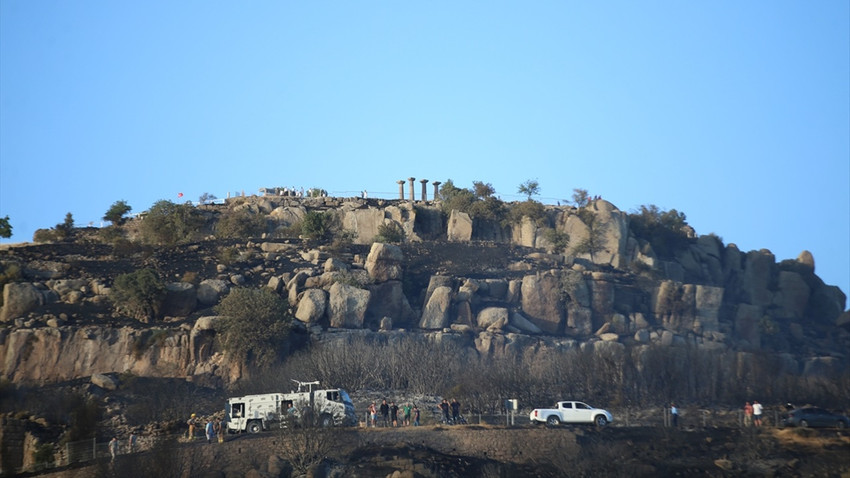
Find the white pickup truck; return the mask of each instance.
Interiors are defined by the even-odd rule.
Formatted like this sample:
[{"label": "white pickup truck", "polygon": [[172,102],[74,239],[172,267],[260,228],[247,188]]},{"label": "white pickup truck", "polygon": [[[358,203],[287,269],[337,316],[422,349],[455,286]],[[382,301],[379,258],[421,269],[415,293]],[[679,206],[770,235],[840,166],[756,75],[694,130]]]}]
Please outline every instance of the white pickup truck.
[{"label": "white pickup truck", "polygon": [[561,401],[556,404],[554,408],[548,409],[535,409],[530,413],[529,418],[532,423],[545,423],[549,426],[556,426],[562,423],[590,423],[599,426],[604,426],[614,420],[611,413],[605,410],[592,407],[582,402],[574,401]]}]

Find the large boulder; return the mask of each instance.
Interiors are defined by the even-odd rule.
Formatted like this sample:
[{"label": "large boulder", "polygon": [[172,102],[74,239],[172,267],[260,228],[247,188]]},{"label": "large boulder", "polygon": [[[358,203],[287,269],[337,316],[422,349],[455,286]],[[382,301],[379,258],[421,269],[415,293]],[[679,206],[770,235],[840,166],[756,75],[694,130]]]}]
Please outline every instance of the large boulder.
[{"label": "large boulder", "polygon": [[162,310],[163,315],[167,316],[182,317],[187,316],[193,312],[197,305],[197,295],[196,290],[193,284],[185,282],[174,282],[166,284],[165,288],[166,292]]},{"label": "large boulder", "polygon": [[[715,287],[703,285],[697,285],[695,295],[695,312],[696,318],[699,322],[699,332],[717,331],[719,328],[719,318],[725,289],[719,287]],[[698,329],[695,323],[693,328]]]},{"label": "large boulder", "polygon": [[325,314],[327,306],[327,296],[326,292],[320,289],[309,289],[304,292],[299,301],[297,309],[295,313],[295,318],[304,323],[311,324],[318,322]]},{"label": "large boulder", "polygon": [[342,226],[344,230],[354,231],[355,235],[353,242],[357,244],[368,244],[372,243],[379,232],[379,227],[384,224],[385,212],[382,210],[374,208],[344,210],[342,217]]},{"label": "large boulder", "polygon": [[777,312],[778,317],[788,319],[798,319],[803,317],[810,295],[810,289],[806,282],[798,273],[789,271],[780,271],[778,278],[778,291],[774,296],[774,303],[778,308]]},{"label": "large boulder", "polygon": [[508,309],[501,307],[486,307],[479,312],[477,319],[477,323],[478,327],[491,331],[498,331],[504,328],[508,323],[509,317],[509,313]]},{"label": "large boulder", "polygon": [[371,292],[370,299],[367,309],[367,317],[378,318],[389,317],[393,319],[396,326],[403,326],[413,319],[413,311],[404,293],[401,281],[388,281],[382,283],[370,285],[368,288]]},{"label": "large boulder", "polygon": [[526,318],[519,312],[513,312],[510,316],[510,325],[525,333],[536,334],[541,334],[542,330]]},{"label": "large boulder", "polygon": [[761,343],[761,339],[760,322],[763,316],[763,311],[761,307],[748,304],[739,304],[736,312],[734,325],[736,336],[741,339],[746,341],[749,346],[755,349],[760,347]]},{"label": "large boulder", "polygon": [[0,310],[0,322],[6,322],[25,315],[44,304],[44,297],[43,292],[30,283],[9,283],[4,285],[3,294],[3,306]]},{"label": "large boulder", "polygon": [[776,264],[774,255],[768,250],[763,249],[759,251],[750,251],[746,256],[742,287],[745,295],[744,299],[748,304],[765,307],[771,305],[772,299],[771,284],[775,275]]},{"label": "large boulder", "polygon": [[564,332],[564,309],[561,297],[561,284],[557,275],[550,272],[524,276],[521,289],[521,301],[523,314],[539,328],[548,334],[559,335]]},{"label": "large boulder", "polygon": [[211,306],[217,304],[221,298],[229,293],[229,285],[226,281],[218,279],[207,279],[200,283],[197,289],[197,299],[203,306]]},{"label": "large boulder", "polygon": [[455,210],[452,210],[447,227],[447,240],[455,242],[466,242],[471,240],[473,229],[473,223],[469,214]]},{"label": "large boulder", "polygon": [[401,280],[403,271],[402,264],[404,257],[401,248],[395,245],[380,243],[373,243],[371,247],[370,252],[366,260],[365,267],[371,278],[378,282],[382,282],[392,280]]},{"label": "large boulder", "polygon": [[369,291],[345,284],[335,283],[330,287],[330,295],[328,303],[328,314],[331,327],[340,328],[362,328],[370,296],[371,295]]},{"label": "large boulder", "polygon": [[446,327],[449,323],[449,314],[452,298],[452,288],[444,286],[438,286],[432,292],[425,306],[420,320],[419,327],[423,329],[441,329]]}]

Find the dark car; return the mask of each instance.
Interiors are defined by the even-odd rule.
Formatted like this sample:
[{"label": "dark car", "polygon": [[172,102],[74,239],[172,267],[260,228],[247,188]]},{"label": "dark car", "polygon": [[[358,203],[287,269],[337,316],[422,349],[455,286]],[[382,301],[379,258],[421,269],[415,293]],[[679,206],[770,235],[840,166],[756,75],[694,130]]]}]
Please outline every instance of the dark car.
[{"label": "dark car", "polygon": [[832,427],[843,428],[850,427],[850,419],[846,416],[832,413],[824,409],[813,407],[806,407],[793,410],[783,419],[783,425],[788,426],[811,427]]}]

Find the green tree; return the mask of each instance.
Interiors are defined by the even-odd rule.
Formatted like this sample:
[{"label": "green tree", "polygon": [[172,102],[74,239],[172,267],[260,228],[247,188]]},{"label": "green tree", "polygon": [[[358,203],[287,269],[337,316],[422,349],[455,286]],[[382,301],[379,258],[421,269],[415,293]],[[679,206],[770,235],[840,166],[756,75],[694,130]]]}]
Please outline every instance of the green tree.
[{"label": "green tree", "polygon": [[589,228],[588,235],[580,240],[573,248],[573,254],[578,255],[587,254],[590,256],[591,262],[595,262],[595,254],[604,250],[606,246],[605,236],[608,226],[600,221],[597,214],[587,209],[580,209],[578,216]]},{"label": "green tree", "polygon": [[490,183],[484,183],[480,181],[473,181],[473,192],[476,197],[482,199],[491,197],[495,194],[495,190]]},{"label": "green tree", "polygon": [[446,214],[450,214],[454,210],[469,213],[476,198],[473,192],[468,189],[460,188],[456,187],[450,178],[440,186],[441,205],[442,211]]},{"label": "green tree", "polygon": [[10,238],[12,235],[12,231],[13,229],[10,223],[9,217],[8,215],[0,219],[0,237],[5,238]]},{"label": "green tree", "polygon": [[573,188],[572,202],[578,207],[584,207],[588,205],[590,201],[590,197],[587,190],[578,188]]},{"label": "green tree", "polygon": [[112,204],[103,217],[104,220],[109,221],[116,225],[123,225],[126,220],[124,216],[132,210],[131,206],[125,200],[119,200]]},{"label": "green tree", "polygon": [[202,204],[216,200],[217,198],[216,196],[206,192],[199,197],[199,203]]},{"label": "green tree", "polygon": [[252,363],[258,367],[272,363],[278,356],[278,350],[288,335],[292,318],[291,310],[278,294],[267,288],[254,289],[244,288],[235,288],[224,298],[216,308],[217,315],[223,316],[217,326],[220,332],[219,339],[224,350],[242,363]]},{"label": "green tree", "polygon": [[687,248],[690,242],[688,236],[689,229],[685,214],[675,210],[665,211],[654,205],[642,205],[637,212],[629,214],[630,227],[636,237],[648,241],[655,252],[658,256],[670,258],[674,256],[676,252]]},{"label": "green tree", "polygon": [[306,237],[310,239],[321,239],[327,237],[330,233],[333,218],[331,212],[308,211],[304,216],[301,222],[301,233]]},{"label": "green tree", "polygon": [[166,291],[163,283],[154,270],[146,268],[134,272],[120,275],[116,278],[110,292],[110,299],[119,313],[123,313],[144,322],[153,320],[159,317]]},{"label": "green tree", "polygon": [[204,221],[195,208],[188,204],[176,204],[168,200],[162,200],[155,203],[144,217],[140,226],[142,238],[149,243],[163,245],[173,245],[192,240],[195,235],[199,233]]},{"label": "green tree", "polygon": [[261,235],[265,231],[267,226],[265,216],[261,214],[254,214],[244,208],[239,210],[229,210],[222,214],[215,227],[216,235],[225,238],[243,238]]},{"label": "green tree", "polygon": [[544,229],[543,237],[552,244],[552,248],[555,253],[561,253],[567,250],[570,238],[569,234],[553,228]]},{"label": "green tree", "polygon": [[402,243],[405,239],[405,232],[401,225],[394,221],[390,221],[382,224],[378,226],[378,233],[375,237],[374,241],[384,243]]},{"label": "green tree", "polygon": [[529,201],[533,195],[539,195],[540,191],[540,187],[537,180],[528,180],[518,186],[518,193],[526,195]]}]

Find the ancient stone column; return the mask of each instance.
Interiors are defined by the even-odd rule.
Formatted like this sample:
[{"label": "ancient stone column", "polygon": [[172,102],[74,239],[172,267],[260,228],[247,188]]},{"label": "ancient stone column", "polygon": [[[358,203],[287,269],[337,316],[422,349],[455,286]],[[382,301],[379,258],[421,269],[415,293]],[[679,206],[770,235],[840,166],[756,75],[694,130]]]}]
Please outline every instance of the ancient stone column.
[{"label": "ancient stone column", "polygon": [[429,181],[426,179],[422,179],[420,180],[421,186],[421,201],[423,202],[427,202],[427,196],[426,185]]},{"label": "ancient stone column", "polygon": [[439,185],[442,184],[440,181],[436,181],[432,183],[434,187],[434,191],[433,198],[435,201],[439,198]]},{"label": "ancient stone column", "polygon": [[409,197],[411,202],[415,202],[415,196],[414,183],[415,179],[414,177],[410,177],[409,179],[408,177],[409,185]]},{"label": "ancient stone column", "polygon": [[400,200],[404,200],[404,187],[405,181],[403,180],[398,180],[397,183],[399,186],[399,198]]}]

